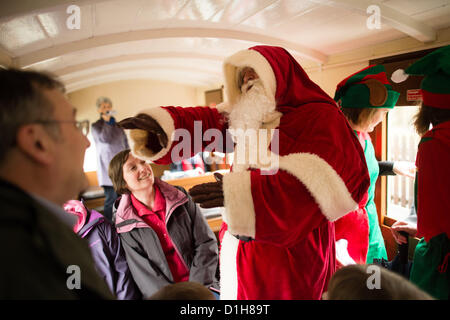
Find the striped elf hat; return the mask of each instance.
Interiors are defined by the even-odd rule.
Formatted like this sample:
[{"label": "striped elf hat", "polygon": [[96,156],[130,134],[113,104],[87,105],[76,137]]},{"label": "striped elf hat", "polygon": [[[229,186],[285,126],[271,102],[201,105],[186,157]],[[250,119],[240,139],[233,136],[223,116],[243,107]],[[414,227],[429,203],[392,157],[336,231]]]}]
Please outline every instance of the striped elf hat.
[{"label": "striped elf hat", "polygon": [[421,83],[421,89],[423,105],[436,108],[446,109],[450,109],[450,45],[448,45],[432,52],[424,57],[417,61],[405,70],[406,73],[412,75],[423,75],[425,76]]},{"label": "striped elf hat", "polygon": [[384,66],[382,65],[371,65],[351,75],[340,82],[337,86],[334,99],[341,107],[350,108],[388,108],[392,109],[395,105],[400,95],[398,92],[392,90],[392,87],[387,78]]}]

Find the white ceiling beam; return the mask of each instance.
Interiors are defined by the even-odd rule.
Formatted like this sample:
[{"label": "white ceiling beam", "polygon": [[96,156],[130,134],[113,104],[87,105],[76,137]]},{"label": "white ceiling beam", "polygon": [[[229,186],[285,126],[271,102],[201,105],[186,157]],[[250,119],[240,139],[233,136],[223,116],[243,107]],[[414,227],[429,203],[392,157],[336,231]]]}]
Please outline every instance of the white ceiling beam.
[{"label": "white ceiling beam", "polygon": [[116,68],[111,70],[103,70],[101,71],[95,70],[79,76],[78,77],[68,78],[61,77],[61,80],[67,85],[88,80],[115,74],[136,72],[137,73],[151,73],[152,71],[156,71],[161,70],[165,72],[178,71],[185,71],[192,74],[203,74],[217,78],[221,78],[222,74],[220,69],[213,71],[209,69],[191,67],[187,66],[159,65],[147,65],[145,66],[128,66],[120,68]]},{"label": "white ceiling beam", "polygon": [[427,25],[399,11],[382,4],[378,1],[370,0],[333,0],[326,3],[329,5],[344,8],[368,17],[372,14],[367,12],[368,7],[374,5],[379,7],[380,11],[381,20],[396,29],[424,43],[431,42],[436,40],[436,31]]},{"label": "white ceiling beam", "polygon": [[143,72],[138,73],[134,72],[122,72],[118,73],[112,73],[105,75],[82,80],[81,81],[68,83],[65,86],[67,94],[68,93],[88,87],[114,81],[134,80],[141,79],[147,79],[166,82],[178,83],[186,85],[200,87],[213,86],[218,86],[222,83],[220,78],[216,80],[212,80],[212,77],[208,80],[198,78],[194,77],[188,79],[187,77],[170,77],[162,78],[161,75]]},{"label": "white ceiling beam", "polygon": [[328,60],[326,55],[316,50],[302,46],[296,43],[258,33],[246,32],[235,30],[231,30],[207,28],[166,28],[162,29],[156,29],[142,30],[127,32],[104,35],[62,44],[28,53],[14,59],[18,66],[23,67],[29,67],[34,64],[48,60],[62,55],[106,45],[110,45],[132,41],[139,41],[153,39],[186,37],[203,38],[214,38],[242,40],[270,45],[280,46],[290,50],[294,50],[301,56],[319,63],[324,63]]},{"label": "white ceiling beam", "polygon": [[74,65],[53,71],[54,74],[58,76],[63,76],[68,74],[102,66],[124,62],[165,58],[184,59],[196,59],[209,60],[221,62],[223,61],[224,57],[206,54],[197,53],[191,52],[181,53],[183,52],[157,52],[153,53],[148,53],[138,54],[124,55],[94,60],[84,63]]}]

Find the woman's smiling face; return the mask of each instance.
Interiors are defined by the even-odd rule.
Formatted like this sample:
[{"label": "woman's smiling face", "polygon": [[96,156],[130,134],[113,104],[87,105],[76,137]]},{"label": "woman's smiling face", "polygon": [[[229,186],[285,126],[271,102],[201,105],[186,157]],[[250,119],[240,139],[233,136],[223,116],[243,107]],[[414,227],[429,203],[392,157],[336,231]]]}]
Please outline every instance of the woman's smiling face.
[{"label": "woman's smiling face", "polygon": [[132,193],[153,187],[154,177],[151,165],[142,160],[135,157],[130,153],[128,158],[123,167],[123,178],[127,185],[128,190]]}]

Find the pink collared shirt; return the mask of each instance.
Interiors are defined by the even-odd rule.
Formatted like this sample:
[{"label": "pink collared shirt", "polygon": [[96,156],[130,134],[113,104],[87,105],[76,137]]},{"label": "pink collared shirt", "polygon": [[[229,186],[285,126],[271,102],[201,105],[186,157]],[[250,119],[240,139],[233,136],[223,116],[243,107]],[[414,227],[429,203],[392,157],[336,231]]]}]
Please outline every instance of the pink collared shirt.
[{"label": "pink collared shirt", "polygon": [[144,205],[131,194],[131,201],[133,206],[136,210],[138,215],[156,232],[168,263],[174,280],[174,282],[181,282],[189,280],[189,271],[182,259],[183,259],[177,251],[169,235],[165,221],[166,215],[166,202],[164,197],[158,187],[154,186],[155,197],[154,201],[153,210],[151,210]]}]

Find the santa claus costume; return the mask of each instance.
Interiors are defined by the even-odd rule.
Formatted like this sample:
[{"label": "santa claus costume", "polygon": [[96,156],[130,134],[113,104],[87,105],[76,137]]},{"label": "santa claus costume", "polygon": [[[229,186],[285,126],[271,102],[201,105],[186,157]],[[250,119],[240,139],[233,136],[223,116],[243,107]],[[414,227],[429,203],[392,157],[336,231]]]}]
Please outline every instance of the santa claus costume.
[{"label": "santa claus costume", "polygon": [[[450,46],[446,46],[431,53],[413,64],[406,70],[406,74],[417,75],[426,75],[421,83],[422,101],[422,108],[427,107],[435,114],[435,118],[441,117],[440,122],[423,135],[419,144],[416,165],[418,169],[416,179],[417,236],[423,237],[416,246],[410,278],[419,287],[438,299],[449,299],[450,287],[450,270],[448,266],[450,257],[450,149]],[[447,110],[445,118],[440,110]]]},{"label": "santa claus costume", "polygon": [[[136,156],[161,163],[169,163],[183,141],[176,141],[172,135],[177,129],[184,128],[193,136],[191,154],[182,155],[188,157],[210,146],[211,140],[205,138],[199,143],[195,136],[197,126],[193,121],[201,121],[203,132],[213,129],[226,135],[228,129],[252,128],[265,131],[270,139],[259,136],[256,143],[236,142],[235,151],[244,143],[246,155],[256,152],[268,161],[241,162],[236,156],[231,172],[223,176],[224,207],[220,257],[221,299],[320,299],[336,267],[334,221],[357,208],[369,185],[369,178],[363,152],[356,137],[335,102],[320,88],[312,82],[294,58],[282,47],[257,46],[238,52],[224,61],[225,87],[228,101],[218,108],[200,107],[191,108],[165,107],[147,109],[143,112],[157,120],[169,138],[167,146],[155,154],[148,149],[146,133],[139,129],[127,130],[132,151]],[[256,71],[262,84],[261,95],[274,106],[273,110],[262,115],[260,124],[256,127],[244,118],[232,117],[242,96],[238,82],[239,71],[244,67],[251,67]],[[214,150],[228,152],[233,150],[222,149],[219,142]]]}]

